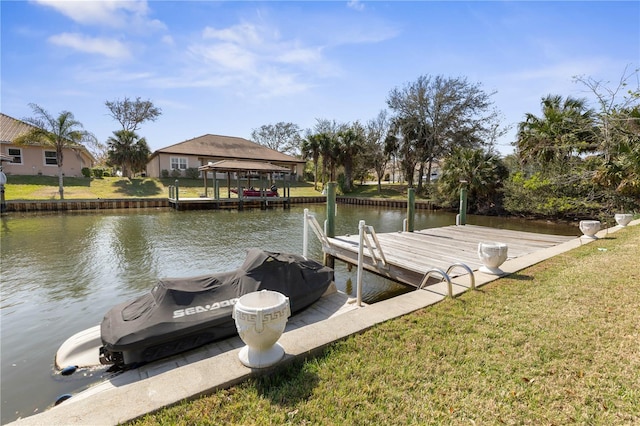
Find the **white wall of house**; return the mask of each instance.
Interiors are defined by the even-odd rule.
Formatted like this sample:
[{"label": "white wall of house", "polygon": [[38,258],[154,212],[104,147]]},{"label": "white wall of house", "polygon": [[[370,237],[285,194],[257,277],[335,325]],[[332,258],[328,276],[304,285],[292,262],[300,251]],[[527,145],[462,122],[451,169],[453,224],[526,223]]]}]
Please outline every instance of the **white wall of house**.
[{"label": "white wall of house", "polygon": [[[55,150],[49,147],[35,146],[19,146],[11,144],[1,144],[2,153],[14,157],[14,162],[3,162],[3,172],[9,175],[33,175],[58,176],[58,168]],[[62,170],[65,176],[76,177],[82,177],[81,169],[85,167],[93,167],[92,160],[83,151],[76,151],[66,147],[63,151],[63,163]]]}]

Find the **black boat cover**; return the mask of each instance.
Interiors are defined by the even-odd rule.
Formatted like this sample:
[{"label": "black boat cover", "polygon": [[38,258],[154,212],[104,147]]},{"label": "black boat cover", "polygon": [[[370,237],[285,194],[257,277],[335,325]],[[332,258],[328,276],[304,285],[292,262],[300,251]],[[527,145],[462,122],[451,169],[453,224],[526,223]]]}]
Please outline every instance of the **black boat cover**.
[{"label": "black boat cover", "polygon": [[[259,249],[249,249],[245,261],[238,270],[188,278],[170,278],[160,279],[150,292],[136,299],[116,306],[106,313],[101,325],[102,350],[109,355],[111,362],[127,364],[131,361],[146,362],[199,346],[237,333],[232,317],[233,305],[243,295],[254,291],[267,290],[277,291],[289,297],[292,315],[312,304],[325,292],[333,279],[333,270],[315,261],[293,254],[267,252]],[[112,355],[119,352],[124,353],[124,361]]]}]

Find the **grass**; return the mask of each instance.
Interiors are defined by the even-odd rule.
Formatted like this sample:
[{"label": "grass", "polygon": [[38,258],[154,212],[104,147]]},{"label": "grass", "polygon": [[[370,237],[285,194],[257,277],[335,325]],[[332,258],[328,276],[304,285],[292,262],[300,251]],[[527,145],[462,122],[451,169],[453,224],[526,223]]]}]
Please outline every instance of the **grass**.
[{"label": "grass", "polygon": [[[65,199],[84,199],[143,198],[160,198],[168,196],[168,187],[175,184],[175,178],[123,178],[117,177],[89,178],[64,177],[64,193]],[[49,176],[26,176],[10,175],[5,190],[5,200],[50,200],[59,199],[58,184],[58,178]],[[365,185],[357,187],[350,195],[364,197],[393,198],[401,198],[406,199],[406,185],[394,184],[385,184],[381,193],[377,192],[377,185]],[[204,185],[202,179],[195,179],[179,178],[180,198],[195,198],[204,194]],[[291,182],[291,196],[319,196],[321,192],[313,188],[313,182]],[[226,180],[220,181],[220,197],[227,197],[227,185]],[[212,196],[213,191],[210,180],[208,192]],[[236,187],[233,181],[232,186]]]},{"label": "grass", "polygon": [[445,424],[449,425],[516,424],[544,424],[632,425],[640,423],[640,330],[637,325],[640,312],[640,271],[636,265],[640,248],[640,226],[635,226],[548,260],[459,297],[385,323],[329,347],[322,355],[284,367],[272,375],[249,380],[240,385],[148,415],[131,424],[137,425],[268,424]]}]

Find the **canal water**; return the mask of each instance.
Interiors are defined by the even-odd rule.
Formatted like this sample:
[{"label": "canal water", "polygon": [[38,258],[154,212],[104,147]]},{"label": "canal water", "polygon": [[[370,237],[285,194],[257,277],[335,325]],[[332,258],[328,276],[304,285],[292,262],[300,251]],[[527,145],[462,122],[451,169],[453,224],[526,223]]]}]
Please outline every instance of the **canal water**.
[{"label": "canal water", "polygon": [[[304,207],[295,206],[288,210],[173,211],[168,209],[128,210],[29,215],[10,214],[1,216],[1,261],[0,335],[1,367],[1,424],[45,410],[59,395],[76,392],[107,377],[104,368],[93,371],[81,370],[66,378],[53,372],[54,355],[59,345],[71,335],[100,323],[104,315],[112,306],[146,293],[160,277],[182,277],[226,271],[237,268],[244,260],[246,249],[256,247],[271,251],[302,253]],[[336,235],[358,234],[358,220],[364,220],[379,232],[400,231],[406,211],[401,209],[337,205]],[[575,227],[500,218],[468,216],[468,223],[503,228],[576,236],[580,234]],[[404,287],[368,273],[364,281],[363,297],[366,302],[374,302],[408,290]],[[416,211],[415,229],[421,229],[455,224],[455,214],[423,211]],[[336,283],[339,289],[355,296],[355,267],[350,273],[341,262],[336,262]],[[311,232],[309,257],[322,261],[321,246]],[[306,205],[322,224],[326,214],[325,205]]]}]

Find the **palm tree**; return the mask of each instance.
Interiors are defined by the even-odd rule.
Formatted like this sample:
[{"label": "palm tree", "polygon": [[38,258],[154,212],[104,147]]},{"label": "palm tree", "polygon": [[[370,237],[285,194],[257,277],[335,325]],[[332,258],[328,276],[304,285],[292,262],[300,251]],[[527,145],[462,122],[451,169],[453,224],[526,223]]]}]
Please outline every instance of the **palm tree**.
[{"label": "palm tree", "polygon": [[463,148],[456,148],[443,164],[442,175],[439,179],[439,189],[444,199],[453,204],[456,200],[461,181],[466,181],[468,186],[469,207],[473,212],[494,207],[504,180],[508,175],[508,170],[498,155],[492,152],[488,152],[481,149]]},{"label": "palm tree", "polygon": [[114,136],[109,137],[107,141],[108,149],[108,164],[121,167],[123,176],[127,177],[131,177],[131,173],[135,173],[144,170],[150,154],[150,150],[145,139],[138,136],[135,132],[128,130],[119,130],[113,132]]},{"label": "palm tree", "polygon": [[58,175],[60,199],[64,199],[63,170],[63,150],[66,148],[77,149],[81,148],[82,143],[95,140],[95,137],[89,132],[83,130],[83,126],[79,121],[75,120],[74,115],[68,111],[62,111],[56,118],[38,105],[33,103],[29,105],[36,116],[29,118],[25,118],[24,121],[34,126],[31,130],[15,139],[14,143],[19,145],[34,144],[38,144],[51,147],[56,151],[56,161],[58,169]]},{"label": "palm tree", "polygon": [[331,182],[335,181],[335,173],[337,166],[337,159],[339,151],[339,144],[338,146],[336,135],[327,133],[321,133],[317,135],[320,149],[320,155],[322,158],[322,167],[323,185],[326,181],[327,167],[329,170],[329,181]]},{"label": "palm tree", "polygon": [[318,135],[309,135],[306,139],[302,141],[301,149],[304,160],[311,158],[314,164],[314,189],[317,189],[318,163],[320,156],[320,141]]},{"label": "palm tree", "polygon": [[345,129],[338,134],[338,148],[336,160],[344,167],[345,181],[345,192],[351,192],[353,181],[353,168],[356,157],[362,152],[364,143],[364,128],[357,122]]},{"label": "palm tree", "polygon": [[568,97],[564,101],[560,95],[549,95],[541,100],[542,110],[542,116],[538,117],[530,113],[526,114],[525,121],[520,123],[518,133],[517,147],[520,158],[525,162],[537,162],[541,164],[550,164],[559,165],[561,169],[567,166],[569,162],[576,153],[593,151],[597,148],[596,141],[596,133],[593,118],[593,111],[586,109],[585,100]]}]

